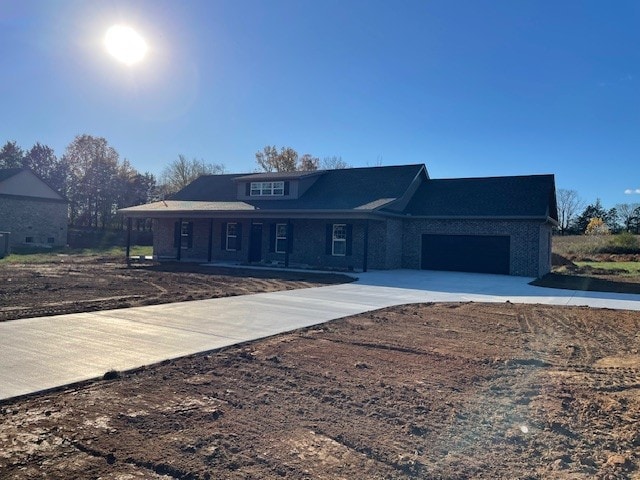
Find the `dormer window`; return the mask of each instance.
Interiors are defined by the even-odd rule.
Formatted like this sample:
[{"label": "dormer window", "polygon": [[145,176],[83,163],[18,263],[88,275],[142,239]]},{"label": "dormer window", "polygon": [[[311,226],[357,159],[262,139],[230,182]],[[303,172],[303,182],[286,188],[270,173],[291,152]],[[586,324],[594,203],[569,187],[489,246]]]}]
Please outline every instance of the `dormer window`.
[{"label": "dormer window", "polygon": [[272,182],[251,182],[250,187],[250,196],[283,196],[285,188],[284,187],[285,181],[274,181]]}]

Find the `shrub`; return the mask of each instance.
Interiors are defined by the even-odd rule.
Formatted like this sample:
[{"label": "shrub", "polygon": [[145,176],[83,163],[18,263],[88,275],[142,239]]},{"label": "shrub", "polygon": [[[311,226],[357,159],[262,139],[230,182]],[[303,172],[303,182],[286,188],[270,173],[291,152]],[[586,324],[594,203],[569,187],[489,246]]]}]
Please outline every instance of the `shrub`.
[{"label": "shrub", "polygon": [[592,218],[589,222],[586,228],[585,233],[587,235],[607,235],[611,233],[608,227],[605,223],[601,218]]},{"label": "shrub", "polygon": [[605,245],[599,249],[599,253],[627,254],[640,253],[640,243],[635,235],[628,232],[624,232],[610,237]]}]

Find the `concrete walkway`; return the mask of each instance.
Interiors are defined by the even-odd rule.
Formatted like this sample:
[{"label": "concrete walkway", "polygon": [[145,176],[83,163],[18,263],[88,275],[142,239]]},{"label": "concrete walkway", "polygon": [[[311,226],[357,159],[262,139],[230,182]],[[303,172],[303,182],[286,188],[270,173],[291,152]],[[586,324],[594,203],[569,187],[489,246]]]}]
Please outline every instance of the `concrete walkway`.
[{"label": "concrete walkway", "polygon": [[640,310],[640,295],[582,292],[541,288],[528,285],[529,278],[462,273],[399,270],[363,273],[355,283],[306,289],[96,312],[26,319],[0,323],[0,400],[31,393],[101,376],[111,369],[126,370],[172,358],[223,347],[325,322],[333,319],[399,304],[425,302],[493,302],[534,303],[560,305],[587,305],[591,307]]}]

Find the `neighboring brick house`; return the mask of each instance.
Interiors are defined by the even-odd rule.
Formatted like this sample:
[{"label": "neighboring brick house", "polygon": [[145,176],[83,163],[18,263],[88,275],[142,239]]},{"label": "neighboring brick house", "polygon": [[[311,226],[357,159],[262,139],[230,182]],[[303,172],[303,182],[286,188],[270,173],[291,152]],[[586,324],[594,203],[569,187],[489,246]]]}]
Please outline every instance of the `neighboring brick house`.
[{"label": "neighboring brick house", "polygon": [[67,222],[68,204],[67,200],[49,186],[30,170],[22,168],[12,168],[10,169],[0,169],[0,231],[10,233],[9,237],[11,246],[22,246],[26,245],[39,246],[64,246],[67,242]]},{"label": "neighboring brick house", "polygon": [[294,267],[354,270],[407,268],[485,272],[537,277],[551,271],[551,231],[557,220],[554,176],[543,175],[439,180],[430,179],[424,164],[303,172],[212,175],[201,177],[167,200],[120,210],[128,218],[152,218],[154,222],[154,254],[157,258],[196,261],[231,261],[244,264],[278,264]]}]

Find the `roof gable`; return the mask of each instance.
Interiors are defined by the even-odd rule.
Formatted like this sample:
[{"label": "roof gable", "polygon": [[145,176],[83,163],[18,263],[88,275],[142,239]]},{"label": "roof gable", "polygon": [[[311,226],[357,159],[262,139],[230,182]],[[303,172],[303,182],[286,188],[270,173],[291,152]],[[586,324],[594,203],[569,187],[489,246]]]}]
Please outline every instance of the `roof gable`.
[{"label": "roof gable", "polygon": [[4,169],[0,170],[0,195],[7,195],[36,198],[41,198],[51,200],[65,200],[62,196],[30,170],[25,168],[13,168],[9,169]]},{"label": "roof gable", "polygon": [[5,169],[0,169],[0,182],[2,182],[7,179],[23,171],[23,169],[21,168],[9,168]]}]

